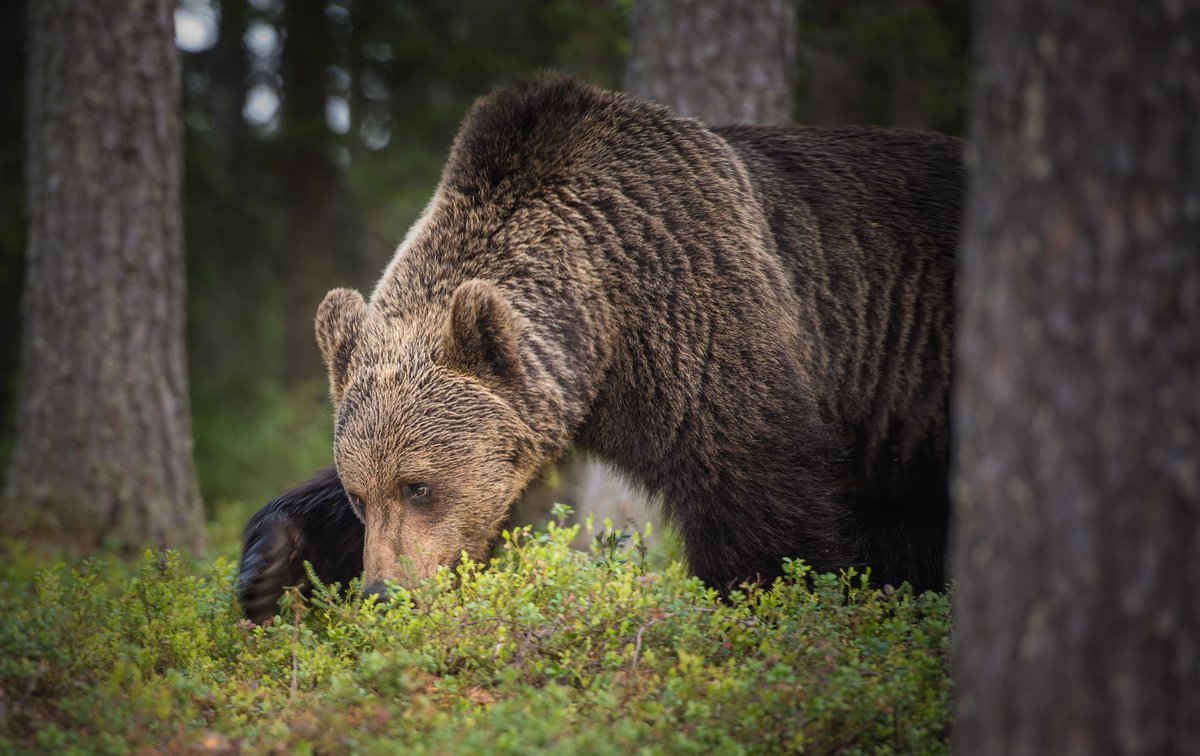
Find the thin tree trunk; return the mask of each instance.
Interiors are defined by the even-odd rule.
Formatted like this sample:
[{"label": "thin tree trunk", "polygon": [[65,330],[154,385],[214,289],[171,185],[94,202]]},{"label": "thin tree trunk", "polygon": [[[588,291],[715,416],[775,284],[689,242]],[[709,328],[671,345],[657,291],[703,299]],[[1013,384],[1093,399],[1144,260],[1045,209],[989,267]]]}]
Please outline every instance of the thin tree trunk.
[{"label": "thin tree trunk", "polygon": [[333,161],[333,137],[326,124],[327,68],[334,63],[333,37],[326,18],[324,2],[296,2],[285,5],[284,28],[286,32],[282,54],[283,95],[282,108],[283,174],[288,207],[287,247],[284,258],[287,287],[285,370],[288,379],[299,380],[321,377],[324,372],[313,334],[313,321],[317,307],[327,291],[334,286],[335,259],[343,246],[338,238],[337,218],[345,203],[340,171]]},{"label": "thin tree trunk", "polygon": [[631,51],[624,88],[631,93],[674,106],[684,116],[697,117],[711,126],[738,123],[781,124],[791,121],[796,50],[796,21],[794,0],[641,0],[634,2],[631,17]]},{"label": "thin tree trunk", "polygon": [[246,180],[248,155],[248,129],[244,114],[248,86],[249,64],[244,41],[249,13],[247,0],[221,0],[217,43],[209,54],[211,61],[210,99],[212,106],[214,124],[213,133],[220,155],[234,179],[239,185]]},{"label": "thin tree trunk", "polygon": [[[8,459],[7,453],[13,440],[16,378],[19,368],[20,340],[20,293],[24,275],[23,257],[25,248],[24,209],[24,110],[19,107],[8,107],[0,111],[0,175],[4,182],[0,187],[0,323],[6,324],[0,330],[0,466]],[[12,0],[0,6],[0,102],[20,103],[25,101],[27,37],[25,23],[28,12],[26,0]]]},{"label": "thin tree trunk", "polygon": [[978,62],[972,143],[975,168],[963,255],[956,419],[957,457],[954,549],[957,706],[954,751],[966,754],[1200,753],[1200,1],[979,0],[975,6]]},{"label": "thin tree trunk", "polygon": [[203,541],[203,520],[193,465],[184,346],[184,267],[181,212],[181,144],[179,61],[173,38],[173,2],[159,0],[106,3],[40,0],[31,4],[31,45],[28,164],[29,227],[17,436],[8,479],[5,529],[43,534],[86,549],[107,542],[129,546],[149,542],[200,549]]}]

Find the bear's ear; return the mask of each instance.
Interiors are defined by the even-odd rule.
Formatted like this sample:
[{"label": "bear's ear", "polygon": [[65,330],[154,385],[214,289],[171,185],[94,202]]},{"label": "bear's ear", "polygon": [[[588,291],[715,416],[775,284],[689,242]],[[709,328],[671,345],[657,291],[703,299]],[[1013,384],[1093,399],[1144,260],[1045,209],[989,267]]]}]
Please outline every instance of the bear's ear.
[{"label": "bear's ear", "polygon": [[483,378],[491,378],[510,384],[521,380],[525,374],[519,347],[516,315],[505,298],[493,283],[476,279],[461,284],[453,294],[448,318],[443,333],[443,348],[447,366]]},{"label": "bear's ear", "polygon": [[348,370],[366,312],[366,304],[361,294],[354,290],[339,288],[329,292],[318,308],[315,320],[316,339],[328,371],[331,395],[335,403],[340,403],[346,386]]}]

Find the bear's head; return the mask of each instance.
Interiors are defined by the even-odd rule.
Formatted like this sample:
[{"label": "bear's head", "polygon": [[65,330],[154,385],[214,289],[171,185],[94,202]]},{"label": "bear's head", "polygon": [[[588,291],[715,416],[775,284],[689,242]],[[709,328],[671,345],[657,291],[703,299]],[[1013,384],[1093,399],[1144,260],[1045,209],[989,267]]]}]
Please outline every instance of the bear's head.
[{"label": "bear's head", "polygon": [[402,319],[375,312],[358,292],[345,289],[331,291],[319,307],[315,323],[317,340],[326,364],[336,412],[334,451],[336,467],[355,511],[365,524],[364,570],[368,593],[381,593],[383,581],[391,579],[407,587],[432,574],[439,565],[454,565],[464,552],[474,560],[485,560],[515,500],[537,471],[534,435],[517,410],[526,377],[519,345],[520,319],[494,283],[473,279],[456,287],[446,308],[431,307],[426,318]]}]

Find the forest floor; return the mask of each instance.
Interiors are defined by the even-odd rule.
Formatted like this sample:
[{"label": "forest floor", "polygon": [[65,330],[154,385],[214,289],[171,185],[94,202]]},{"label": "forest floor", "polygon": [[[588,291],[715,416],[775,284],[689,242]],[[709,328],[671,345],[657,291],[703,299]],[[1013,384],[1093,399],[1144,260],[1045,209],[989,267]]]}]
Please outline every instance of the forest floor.
[{"label": "forest floor", "polygon": [[279,617],[262,627],[245,621],[233,597],[235,555],[192,561],[172,552],[147,552],[138,564],[107,557],[64,563],[8,542],[0,581],[0,752],[254,752],[575,753],[944,753],[949,725],[949,600],[943,595],[866,589],[860,575],[812,576],[798,562],[770,589],[749,588],[722,601],[676,562],[647,559],[638,533],[629,538],[599,527],[589,552],[569,547],[579,528],[552,523],[543,529],[522,528],[508,534],[488,568],[469,562],[410,591],[397,589],[386,607],[320,587],[311,598],[286,595]]}]

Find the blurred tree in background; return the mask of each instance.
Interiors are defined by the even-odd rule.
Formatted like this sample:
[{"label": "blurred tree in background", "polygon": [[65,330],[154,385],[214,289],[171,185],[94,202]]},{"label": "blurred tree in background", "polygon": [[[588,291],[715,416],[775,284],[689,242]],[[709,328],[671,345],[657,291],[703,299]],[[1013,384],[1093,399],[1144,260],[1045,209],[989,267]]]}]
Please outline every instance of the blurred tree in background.
[{"label": "blurred tree in background", "polygon": [[[331,418],[311,326],[316,303],[328,288],[343,285],[369,290],[404,232],[431,195],[458,123],[475,97],[509,80],[543,69],[569,70],[608,88],[622,86],[630,44],[630,0],[178,0],[176,40],[182,50],[186,161],[185,222],[188,286],[188,346],[198,472],[209,507],[228,499],[257,504],[331,459]],[[957,133],[963,123],[967,62],[966,3],[946,0],[810,0],[797,5],[794,115],[803,122],[923,125]],[[0,349],[0,454],[11,445],[17,335],[15,311],[23,245],[20,132],[24,113],[8,107],[0,118],[0,162],[10,180],[0,187],[0,307],[11,307]],[[0,77],[7,103],[22,103],[24,2],[9,2],[0,10],[6,63]],[[735,62],[717,56],[709,65],[722,68]]]},{"label": "blurred tree in background", "polygon": [[740,123],[785,124],[792,121],[796,34],[796,0],[634,0],[630,19],[631,52],[624,87],[630,93],[670,105],[683,116],[698,118],[712,126]]},{"label": "blurred tree in background", "polygon": [[5,467],[12,441],[12,418],[16,395],[20,330],[20,294],[24,271],[25,234],[24,213],[24,173],[25,147],[23,138],[27,41],[25,0],[14,0],[0,5],[0,100],[8,104],[0,110],[0,174],[4,179],[0,184],[0,325],[0,393],[0,471]]},{"label": "blurred tree in background", "polygon": [[342,171],[336,161],[340,138],[349,128],[350,111],[347,96],[354,80],[338,54],[351,18],[343,6],[327,6],[319,2],[292,2],[285,4],[279,24],[285,32],[280,55],[280,97],[277,173],[284,183],[285,233],[285,268],[284,371],[290,380],[316,379],[326,374],[314,345],[312,322],[317,307],[335,279],[363,280],[368,273],[352,265],[361,246],[353,237],[355,225]]}]

